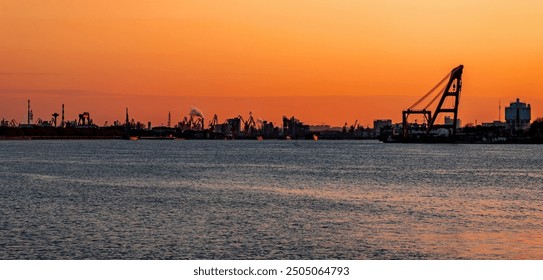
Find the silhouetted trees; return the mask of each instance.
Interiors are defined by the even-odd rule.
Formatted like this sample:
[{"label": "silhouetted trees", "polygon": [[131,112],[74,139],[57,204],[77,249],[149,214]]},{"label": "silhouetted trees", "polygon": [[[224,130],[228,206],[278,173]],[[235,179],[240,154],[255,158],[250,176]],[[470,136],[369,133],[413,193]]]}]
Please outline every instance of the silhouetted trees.
[{"label": "silhouetted trees", "polygon": [[543,118],[537,118],[531,125],[529,131],[529,136],[536,139],[541,140],[543,140]]}]

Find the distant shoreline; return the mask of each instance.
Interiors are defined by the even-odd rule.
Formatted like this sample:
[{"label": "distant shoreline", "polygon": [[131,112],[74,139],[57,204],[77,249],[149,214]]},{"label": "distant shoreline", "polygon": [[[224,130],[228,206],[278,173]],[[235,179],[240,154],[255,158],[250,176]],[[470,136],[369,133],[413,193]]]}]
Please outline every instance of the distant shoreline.
[{"label": "distant shoreline", "polygon": [[[208,138],[179,138],[175,137],[171,138],[163,137],[143,137],[134,139],[118,136],[0,136],[0,142],[5,141],[55,140],[113,140],[136,141],[182,141],[186,140],[193,141],[204,141],[208,140],[223,141],[249,140],[250,141],[263,141],[255,138],[230,138],[226,139]],[[341,141],[346,140],[365,141],[369,140],[386,144],[392,143],[397,144],[454,144],[497,145],[518,145],[543,144],[543,142],[534,141],[531,139],[526,139],[523,141],[508,141],[504,142],[484,141],[465,141],[461,140],[455,141],[412,141],[384,142],[374,138],[342,138],[330,139],[324,138],[317,141],[332,141],[336,140]],[[293,139],[269,138],[264,140],[265,141],[300,141],[315,142],[316,140],[301,138]]]}]

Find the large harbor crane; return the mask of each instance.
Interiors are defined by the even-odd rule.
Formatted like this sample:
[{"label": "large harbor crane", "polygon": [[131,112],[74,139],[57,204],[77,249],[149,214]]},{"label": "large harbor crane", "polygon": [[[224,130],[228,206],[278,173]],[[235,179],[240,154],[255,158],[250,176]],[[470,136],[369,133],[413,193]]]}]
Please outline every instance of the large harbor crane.
[{"label": "large harbor crane", "polygon": [[[402,112],[403,137],[406,141],[414,136],[410,134],[411,126],[408,120],[409,116],[414,115],[422,115],[424,119],[424,124],[420,126],[424,132],[418,136],[429,137],[431,133],[441,128],[445,129],[450,132],[446,135],[451,138],[455,136],[458,123],[458,113],[459,101],[462,84],[463,65],[459,65],[449,73],[427,93],[410,107],[406,110]],[[451,122],[440,124],[436,124],[436,119],[442,114],[452,114]],[[429,108],[438,99],[440,100],[433,114]],[[430,99],[426,106],[421,108],[417,106]]]}]

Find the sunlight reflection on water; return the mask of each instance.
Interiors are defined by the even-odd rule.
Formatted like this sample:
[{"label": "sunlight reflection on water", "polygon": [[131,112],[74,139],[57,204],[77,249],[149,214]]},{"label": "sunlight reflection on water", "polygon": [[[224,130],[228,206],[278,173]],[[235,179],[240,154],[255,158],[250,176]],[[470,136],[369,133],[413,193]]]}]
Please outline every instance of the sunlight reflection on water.
[{"label": "sunlight reflection on water", "polygon": [[543,259],[543,207],[541,203],[543,196],[543,153],[539,146],[525,145],[407,145],[385,144],[369,141],[16,141],[0,141],[2,164],[0,168],[0,259],[340,259]]}]

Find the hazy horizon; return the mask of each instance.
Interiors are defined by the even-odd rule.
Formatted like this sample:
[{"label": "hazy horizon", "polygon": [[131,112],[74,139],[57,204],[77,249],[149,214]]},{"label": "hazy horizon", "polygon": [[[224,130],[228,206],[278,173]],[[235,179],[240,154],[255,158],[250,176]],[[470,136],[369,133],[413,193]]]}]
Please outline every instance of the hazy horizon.
[{"label": "hazy horizon", "polygon": [[[319,122],[341,125],[359,120],[363,125],[377,118],[389,118],[399,122],[401,110],[406,109],[455,67],[462,63],[465,67],[459,116],[464,122],[491,121],[498,118],[498,103],[505,105],[518,98],[532,105],[532,118],[543,117],[543,103],[539,97],[543,89],[539,81],[543,68],[543,41],[539,35],[543,30],[543,3],[539,1],[460,1],[448,2],[422,1],[236,1],[95,1],[83,2],[63,1],[45,2],[36,0],[22,1],[7,0],[0,8],[0,93],[5,100],[0,105],[0,118],[25,120],[27,98],[32,100],[35,116],[45,120],[64,103],[74,110],[73,115],[89,110],[97,121],[124,119],[124,107],[131,107],[137,120],[164,123],[169,110],[178,118],[191,106],[197,106],[208,114],[217,113],[221,119],[251,112],[275,122],[283,115],[294,115],[306,123]],[[281,96],[289,98],[288,105],[273,101],[269,107],[257,98],[277,98]],[[220,98],[220,104],[213,104],[211,95]],[[193,96],[197,100],[180,102],[187,96]],[[325,101],[306,97],[327,96]],[[246,96],[247,100],[241,101],[231,96]]]}]

